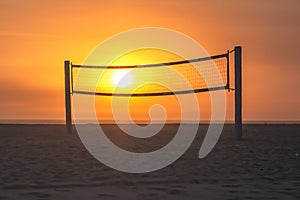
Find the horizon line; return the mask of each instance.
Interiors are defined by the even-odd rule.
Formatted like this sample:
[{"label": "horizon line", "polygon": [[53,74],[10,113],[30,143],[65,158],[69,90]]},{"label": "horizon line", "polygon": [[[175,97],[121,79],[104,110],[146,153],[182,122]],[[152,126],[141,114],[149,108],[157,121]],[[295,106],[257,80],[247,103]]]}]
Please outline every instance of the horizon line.
[{"label": "horizon line", "polygon": [[[42,124],[49,125],[63,125],[65,124],[65,120],[47,119],[0,119],[0,123],[1,125],[10,124],[18,124],[23,125],[21,124],[27,125],[25,124],[31,125],[29,124],[44,125]],[[222,123],[222,121],[214,120],[216,121],[206,120],[199,120],[201,121],[193,120],[182,120],[184,121],[176,120],[165,120],[167,121],[159,120],[155,120],[151,122],[154,124],[181,124],[179,123],[186,124],[203,124],[216,123],[214,124]],[[245,120],[244,119],[243,124],[292,124],[300,124],[300,120]],[[106,124],[116,124],[116,122],[112,120],[101,120],[97,121],[85,120],[80,120],[78,124],[101,124],[105,125]],[[149,124],[150,122],[151,121],[145,120],[134,120],[135,124]],[[133,124],[131,121],[125,120],[121,120],[121,124]],[[234,124],[234,120],[226,120],[225,119],[224,124]],[[73,121],[72,125],[75,125],[74,121]]]}]

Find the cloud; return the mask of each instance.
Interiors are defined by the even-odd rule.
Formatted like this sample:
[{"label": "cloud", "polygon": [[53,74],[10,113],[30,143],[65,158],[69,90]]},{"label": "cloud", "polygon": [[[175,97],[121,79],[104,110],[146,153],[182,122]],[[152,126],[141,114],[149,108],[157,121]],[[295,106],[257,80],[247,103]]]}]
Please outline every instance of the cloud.
[{"label": "cloud", "polygon": [[20,37],[35,37],[50,38],[57,38],[60,36],[47,34],[34,33],[18,32],[1,31],[0,31],[0,36],[5,36]]}]

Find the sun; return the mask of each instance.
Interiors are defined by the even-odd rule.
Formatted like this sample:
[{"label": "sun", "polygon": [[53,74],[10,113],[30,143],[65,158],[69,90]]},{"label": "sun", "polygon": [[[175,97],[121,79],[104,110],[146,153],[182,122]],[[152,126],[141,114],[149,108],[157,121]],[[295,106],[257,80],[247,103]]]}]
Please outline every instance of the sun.
[{"label": "sun", "polygon": [[133,79],[132,75],[129,71],[123,70],[119,70],[117,71],[113,74],[112,82],[118,87],[123,88],[124,88],[131,84]]}]

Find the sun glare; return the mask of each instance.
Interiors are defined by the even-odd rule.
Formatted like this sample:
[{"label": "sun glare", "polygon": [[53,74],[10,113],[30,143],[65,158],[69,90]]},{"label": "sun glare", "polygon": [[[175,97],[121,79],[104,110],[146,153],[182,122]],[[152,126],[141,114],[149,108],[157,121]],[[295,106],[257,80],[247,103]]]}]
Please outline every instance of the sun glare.
[{"label": "sun glare", "polygon": [[113,82],[117,87],[124,88],[131,84],[133,79],[132,74],[128,71],[123,70],[119,70],[115,72],[112,79]]}]

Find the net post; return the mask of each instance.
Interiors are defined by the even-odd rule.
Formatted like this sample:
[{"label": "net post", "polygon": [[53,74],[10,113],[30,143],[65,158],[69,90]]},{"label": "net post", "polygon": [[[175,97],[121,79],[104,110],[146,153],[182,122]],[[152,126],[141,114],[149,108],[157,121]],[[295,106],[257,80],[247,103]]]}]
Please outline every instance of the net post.
[{"label": "net post", "polygon": [[236,46],[234,50],[234,60],[235,72],[235,135],[236,139],[240,140],[242,137],[242,47],[240,46]]},{"label": "net post", "polygon": [[227,67],[226,65],[227,69],[227,88],[229,93],[230,91],[230,63],[229,56],[230,52],[228,49],[226,58],[227,60]]},{"label": "net post", "polygon": [[65,62],[64,60],[64,64],[65,82],[65,103],[66,121],[66,125],[68,132],[71,132],[72,125],[71,112],[71,100],[70,83],[70,61],[66,60]]}]

